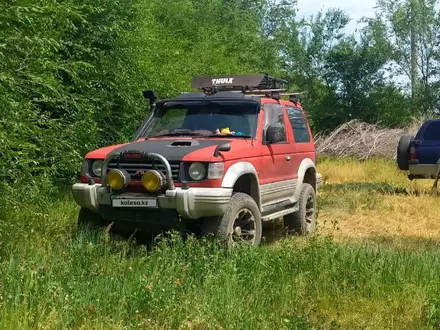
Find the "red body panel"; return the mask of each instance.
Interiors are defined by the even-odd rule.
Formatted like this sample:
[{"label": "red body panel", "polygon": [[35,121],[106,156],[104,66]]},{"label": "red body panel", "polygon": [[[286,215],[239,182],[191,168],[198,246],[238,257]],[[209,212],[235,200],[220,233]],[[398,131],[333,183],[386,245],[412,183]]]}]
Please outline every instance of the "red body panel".
[{"label": "red body panel", "polygon": [[[302,161],[306,158],[311,159],[315,163],[316,157],[315,146],[310,126],[307,120],[307,125],[310,137],[310,143],[296,143],[294,140],[293,129],[289,120],[288,121],[287,112],[286,113],[286,124],[288,128],[289,126],[288,132],[291,143],[291,170],[293,171],[295,180],[298,176],[299,167]],[[304,114],[304,110],[302,108],[300,104],[294,104],[291,102],[282,100],[284,101],[279,102],[285,107],[288,106],[299,108]]]},{"label": "red body panel", "polygon": [[[291,146],[292,139],[288,132],[287,137],[288,143],[283,144],[265,145],[262,144],[263,138],[264,110],[261,110],[261,112],[258,129],[260,133],[261,152],[262,158],[261,165],[259,173],[260,177],[260,184],[265,184],[289,180],[293,178],[294,174],[291,167],[291,163],[286,160],[286,156],[292,151],[292,144]],[[273,99],[267,99],[261,104],[277,104],[278,102]],[[284,113],[285,121],[286,119],[286,113]]]},{"label": "red body panel", "polygon": [[[261,158],[261,143],[254,139],[236,139],[232,138],[230,143],[231,145],[231,150],[220,154],[219,157],[214,157],[215,146],[198,150],[187,155],[183,159],[184,162],[206,161],[209,162],[224,162],[225,164],[224,173],[237,161],[243,160],[252,164],[257,170],[260,168]],[[208,180],[202,183],[191,183],[191,186],[196,187],[220,187],[223,180]]]}]

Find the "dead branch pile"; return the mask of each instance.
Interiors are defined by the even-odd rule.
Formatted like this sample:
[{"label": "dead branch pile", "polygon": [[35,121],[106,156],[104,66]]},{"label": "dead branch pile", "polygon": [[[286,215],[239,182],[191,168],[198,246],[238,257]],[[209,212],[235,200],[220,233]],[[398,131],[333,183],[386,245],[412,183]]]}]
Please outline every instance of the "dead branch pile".
[{"label": "dead branch pile", "polygon": [[403,135],[415,135],[419,127],[419,120],[415,120],[413,125],[409,127],[401,129],[389,129],[380,127],[379,125],[369,124],[355,120],[353,120],[342,125],[328,135],[316,135],[315,140],[316,148],[318,155],[324,155],[338,157],[352,156],[364,160],[374,157],[384,157],[396,159],[397,154],[397,147],[399,139]]}]

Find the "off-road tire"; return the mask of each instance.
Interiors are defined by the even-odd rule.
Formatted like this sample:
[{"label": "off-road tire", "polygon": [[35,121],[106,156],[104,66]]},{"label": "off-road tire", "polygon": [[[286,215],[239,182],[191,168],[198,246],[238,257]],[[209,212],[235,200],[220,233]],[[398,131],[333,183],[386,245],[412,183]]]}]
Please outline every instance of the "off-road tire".
[{"label": "off-road tire", "polygon": [[[253,217],[254,220],[246,223],[251,225],[254,232],[253,239],[248,241],[251,245],[256,246],[260,244],[262,236],[262,223],[260,210],[254,199],[249,195],[242,193],[233,193],[228,207],[223,216],[215,217],[211,217],[204,219],[202,226],[202,236],[215,236],[230,247],[234,246],[233,234],[237,232],[233,229],[240,226],[233,227],[236,223],[237,218],[240,215],[246,214]],[[241,223],[240,219],[238,219],[238,223]]]},{"label": "off-road tire", "polygon": [[410,144],[414,139],[415,138],[412,136],[405,135],[400,138],[397,149],[397,161],[399,169],[405,171],[409,170],[410,148]]},{"label": "off-road tire", "polygon": [[[316,194],[313,186],[307,183],[303,183],[300,196],[298,203],[299,209],[297,212],[284,216],[284,224],[287,229],[289,233],[296,234],[302,236],[306,236],[311,234],[315,232],[316,228],[316,221],[317,207]],[[310,202],[314,203],[313,204],[313,212],[314,213],[310,214]]]},{"label": "off-road tire", "polygon": [[103,228],[105,225],[104,221],[100,214],[95,213],[90,210],[86,208],[81,208],[79,212],[77,224],[79,230],[92,229],[96,229]]}]

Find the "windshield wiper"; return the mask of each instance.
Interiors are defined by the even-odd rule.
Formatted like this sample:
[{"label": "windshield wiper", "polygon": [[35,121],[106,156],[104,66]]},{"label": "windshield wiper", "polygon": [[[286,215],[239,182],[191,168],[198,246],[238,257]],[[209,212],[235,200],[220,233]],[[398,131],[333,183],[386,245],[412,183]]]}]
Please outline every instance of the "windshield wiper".
[{"label": "windshield wiper", "polygon": [[229,134],[225,135],[221,134],[214,134],[210,135],[205,135],[202,137],[208,137],[225,138],[252,138],[251,136],[247,135],[239,135]]},{"label": "windshield wiper", "polygon": [[150,138],[164,137],[177,136],[190,136],[194,137],[211,138],[229,138],[233,137],[240,138],[251,138],[251,136],[247,135],[235,135],[229,134],[231,135],[213,134],[194,133],[192,132],[175,132],[171,133],[156,135],[149,137]]},{"label": "windshield wiper", "polygon": [[154,137],[159,137],[176,136],[204,136],[204,135],[200,133],[184,132],[176,132],[172,133],[162,134],[151,136]]}]

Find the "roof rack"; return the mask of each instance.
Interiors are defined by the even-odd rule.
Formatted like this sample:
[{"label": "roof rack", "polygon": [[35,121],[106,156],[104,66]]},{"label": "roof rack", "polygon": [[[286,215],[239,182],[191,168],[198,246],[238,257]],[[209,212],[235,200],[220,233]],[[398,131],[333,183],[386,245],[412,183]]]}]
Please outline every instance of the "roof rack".
[{"label": "roof rack", "polygon": [[[290,93],[279,93],[276,98],[278,99],[284,96],[287,96],[290,102],[295,103],[301,102],[300,101],[301,97],[305,96],[306,92],[292,92]],[[263,97],[267,96],[267,94],[252,94],[255,96]]]},{"label": "roof rack", "polygon": [[270,76],[265,74],[266,75],[251,75],[209,76],[192,78],[192,88],[199,89],[206,94],[212,95],[220,91],[225,91],[240,92],[253,95],[258,94],[263,94],[270,97],[277,96],[281,92],[286,92],[289,87],[288,81]]}]

